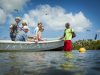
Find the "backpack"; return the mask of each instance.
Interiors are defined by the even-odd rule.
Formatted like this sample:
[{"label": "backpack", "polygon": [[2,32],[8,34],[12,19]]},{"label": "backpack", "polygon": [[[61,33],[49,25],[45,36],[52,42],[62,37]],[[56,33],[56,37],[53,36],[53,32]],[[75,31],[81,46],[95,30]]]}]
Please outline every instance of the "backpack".
[{"label": "backpack", "polygon": [[18,29],[17,25],[13,25],[11,29],[11,33],[16,34],[17,34],[17,29]]},{"label": "backpack", "polygon": [[75,31],[74,33],[72,30],[71,28],[72,34],[72,38],[76,37]]}]

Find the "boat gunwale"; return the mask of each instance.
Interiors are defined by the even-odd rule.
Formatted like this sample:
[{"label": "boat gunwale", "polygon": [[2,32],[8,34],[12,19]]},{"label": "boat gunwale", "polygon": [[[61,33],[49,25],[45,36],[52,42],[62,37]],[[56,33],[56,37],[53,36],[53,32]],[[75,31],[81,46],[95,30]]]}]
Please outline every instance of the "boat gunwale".
[{"label": "boat gunwale", "polygon": [[[20,41],[16,41],[4,40],[0,40],[0,44],[7,43],[15,43],[13,44],[17,43],[15,44],[19,43],[28,44],[30,44],[28,43],[33,44],[37,42],[33,42],[25,41],[27,42]],[[39,41],[38,43],[50,43],[59,42],[63,40],[53,40],[45,41],[47,40],[43,41]]]}]

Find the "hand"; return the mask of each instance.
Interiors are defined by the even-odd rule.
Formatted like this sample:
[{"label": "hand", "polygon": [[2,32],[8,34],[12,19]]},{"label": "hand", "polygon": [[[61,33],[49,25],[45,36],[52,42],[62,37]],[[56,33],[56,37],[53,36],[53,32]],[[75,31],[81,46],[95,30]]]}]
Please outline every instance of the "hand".
[{"label": "hand", "polygon": [[35,43],[38,43],[38,40],[34,40]]},{"label": "hand", "polygon": [[63,37],[62,37],[60,38],[59,39],[59,40],[63,40]]}]

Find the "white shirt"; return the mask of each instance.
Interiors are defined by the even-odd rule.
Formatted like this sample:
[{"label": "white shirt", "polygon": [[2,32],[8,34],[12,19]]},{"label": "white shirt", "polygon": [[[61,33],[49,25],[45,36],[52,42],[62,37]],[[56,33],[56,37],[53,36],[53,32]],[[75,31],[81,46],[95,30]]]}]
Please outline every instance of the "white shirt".
[{"label": "white shirt", "polygon": [[34,30],[35,35],[38,33],[39,29],[37,26]]}]

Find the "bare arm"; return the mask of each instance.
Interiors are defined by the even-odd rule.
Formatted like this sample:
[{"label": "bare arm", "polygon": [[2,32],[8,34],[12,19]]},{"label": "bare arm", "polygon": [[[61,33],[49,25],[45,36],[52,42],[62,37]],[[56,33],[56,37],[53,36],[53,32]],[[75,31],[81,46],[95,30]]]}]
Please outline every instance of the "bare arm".
[{"label": "bare arm", "polygon": [[9,29],[11,33],[12,32],[14,31],[12,31],[13,25],[10,25]]},{"label": "bare arm", "polygon": [[66,30],[65,28],[63,36],[59,39],[63,39],[65,36],[65,30]]}]

